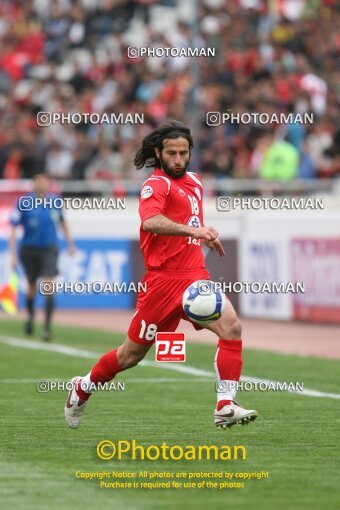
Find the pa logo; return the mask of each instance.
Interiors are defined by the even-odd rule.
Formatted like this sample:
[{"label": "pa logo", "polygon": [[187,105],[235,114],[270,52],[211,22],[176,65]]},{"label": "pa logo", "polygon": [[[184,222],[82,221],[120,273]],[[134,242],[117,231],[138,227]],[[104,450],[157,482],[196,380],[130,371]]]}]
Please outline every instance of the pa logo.
[{"label": "pa logo", "polygon": [[185,362],[186,358],[186,352],[185,335],[184,333],[164,332],[156,332],[155,353],[155,358],[156,362]]}]

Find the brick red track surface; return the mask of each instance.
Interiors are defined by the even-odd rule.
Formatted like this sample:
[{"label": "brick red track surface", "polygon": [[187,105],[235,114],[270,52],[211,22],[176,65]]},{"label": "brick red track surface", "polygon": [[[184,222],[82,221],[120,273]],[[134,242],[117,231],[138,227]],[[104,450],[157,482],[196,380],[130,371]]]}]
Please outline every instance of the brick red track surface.
[{"label": "brick red track surface", "polygon": [[[320,357],[332,359],[340,359],[340,327],[335,325],[318,324],[299,322],[282,322],[253,319],[242,319],[244,347],[248,348],[295,355]],[[55,322],[61,325],[69,325],[116,332],[126,333],[132,316],[132,311],[111,311],[77,310],[68,311],[64,310],[57,310],[55,316]],[[178,330],[186,333],[188,340],[200,343],[216,344],[216,336],[207,330],[197,332],[187,321],[181,321]],[[24,316],[21,311],[19,318],[20,321]],[[5,317],[2,313],[1,318]]]}]

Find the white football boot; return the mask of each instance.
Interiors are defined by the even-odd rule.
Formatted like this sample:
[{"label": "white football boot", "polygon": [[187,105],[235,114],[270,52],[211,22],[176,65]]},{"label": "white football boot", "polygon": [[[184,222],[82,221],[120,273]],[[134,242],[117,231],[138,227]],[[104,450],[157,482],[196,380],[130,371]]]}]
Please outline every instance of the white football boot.
[{"label": "white football boot", "polygon": [[79,398],[76,392],[77,383],[81,380],[81,376],[76,376],[71,380],[72,388],[69,393],[64,409],[65,419],[68,425],[73,429],[78,428],[80,421],[88,401],[84,401]]},{"label": "white football boot", "polygon": [[226,405],[218,411],[215,410],[214,419],[216,427],[223,429],[231,427],[236,424],[245,425],[254,420],[258,417],[258,413],[254,410],[249,410],[245,409],[234,401],[230,405]]}]

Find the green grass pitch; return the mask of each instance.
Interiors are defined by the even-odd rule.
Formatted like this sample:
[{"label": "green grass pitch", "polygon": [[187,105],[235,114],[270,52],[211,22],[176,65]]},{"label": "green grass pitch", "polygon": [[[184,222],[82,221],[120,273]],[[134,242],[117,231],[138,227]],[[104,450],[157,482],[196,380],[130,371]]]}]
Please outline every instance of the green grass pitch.
[{"label": "green grass pitch", "polygon": [[[0,343],[1,435],[0,480],[0,508],[4,510],[75,510],[100,509],[148,510],[224,508],[274,510],[340,509],[339,484],[339,400],[308,397],[279,392],[243,392],[238,394],[240,402],[259,411],[259,419],[246,427],[236,426],[226,431],[217,430],[211,421],[215,400],[214,381],[157,367],[140,366],[117,375],[117,381],[125,381],[125,392],[99,392],[92,397],[79,430],[70,430],[64,422],[63,408],[67,393],[61,392],[37,393],[34,380],[49,379],[69,380],[72,376],[87,373],[95,361],[53,352],[26,349]],[[158,490],[100,489],[98,480],[77,480],[74,475],[77,470],[84,471],[218,471],[240,472],[269,471],[269,479],[248,481],[243,489],[182,489]],[[130,459],[103,461],[96,456],[96,446],[102,439],[135,439],[144,446],[165,442],[184,446],[188,444],[245,445],[248,458],[244,461],[134,461]],[[302,381],[307,388],[339,394],[340,382],[339,362],[245,350],[243,371],[246,375],[284,381]],[[55,327],[54,343],[103,353],[118,345],[124,338],[120,335],[77,328]],[[186,365],[212,371],[214,347],[188,342]],[[24,338],[21,325],[11,321],[0,321],[0,337]],[[159,382],[149,379],[179,378],[172,382]],[[153,359],[153,348],[147,357]]]}]

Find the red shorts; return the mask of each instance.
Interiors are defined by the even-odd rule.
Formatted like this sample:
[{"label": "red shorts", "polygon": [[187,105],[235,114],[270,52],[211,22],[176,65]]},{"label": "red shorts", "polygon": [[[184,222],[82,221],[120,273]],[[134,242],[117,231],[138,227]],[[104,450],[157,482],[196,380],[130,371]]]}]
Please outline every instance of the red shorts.
[{"label": "red shorts", "polygon": [[140,344],[147,345],[155,341],[155,336],[157,332],[175,332],[181,319],[189,320],[197,330],[204,328],[192,322],[185,314],[182,307],[182,301],[183,293],[190,284],[201,279],[210,280],[210,273],[205,269],[191,271],[179,271],[155,270],[147,272],[143,278],[141,283],[146,283],[147,288],[146,292],[139,292],[135,312],[128,331],[128,337],[133,341]]}]

